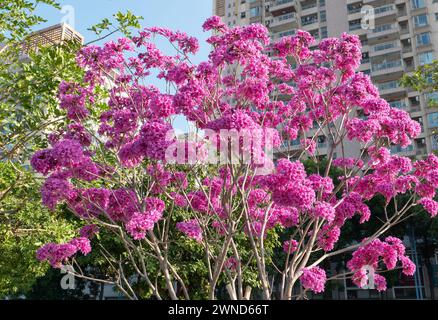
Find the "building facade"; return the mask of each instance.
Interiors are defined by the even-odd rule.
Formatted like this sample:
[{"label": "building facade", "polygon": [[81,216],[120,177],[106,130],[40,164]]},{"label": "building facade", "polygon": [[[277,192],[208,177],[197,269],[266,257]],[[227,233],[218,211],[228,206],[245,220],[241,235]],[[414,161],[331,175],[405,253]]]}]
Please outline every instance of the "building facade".
[{"label": "building facade", "polygon": [[76,42],[82,45],[84,41],[84,37],[77,31],[72,27],[65,23],[53,25],[43,29],[38,30],[29,35],[24,44],[23,52],[27,52],[30,50],[38,50],[38,47],[42,46],[42,47],[54,45],[70,41]]}]

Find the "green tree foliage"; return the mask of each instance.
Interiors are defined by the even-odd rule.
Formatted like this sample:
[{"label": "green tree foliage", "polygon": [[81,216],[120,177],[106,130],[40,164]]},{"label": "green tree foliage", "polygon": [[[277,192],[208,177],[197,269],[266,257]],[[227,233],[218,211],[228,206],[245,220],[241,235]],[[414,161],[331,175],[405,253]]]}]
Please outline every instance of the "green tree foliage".
[{"label": "green tree foliage", "polygon": [[406,87],[414,89],[418,91],[425,92],[434,91],[438,90],[438,61],[434,61],[433,63],[425,65],[420,67],[413,73],[404,75],[401,81],[402,85]]},{"label": "green tree foliage", "polygon": [[30,52],[27,57],[16,62],[8,69],[0,72],[0,130],[2,134],[0,140],[0,157],[16,161],[26,161],[36,148],[45,144],[47,140],[45,134],[48,130],[64,125],[64,116],[58,105],[57,92],[61,79],[69,81],[80,81],[82,73],[75,62],[75,53],[79,47],[74,43],[65,43],[42,48],[35,52]]},{"label": "green tree foliage", "polygon": [[44,18],[35,13],[37,6],[44,4],[58,8],[59,8],[59,4],[55,1],[51,0],[38,0],[34,1],[20,0],[2,0],[0,3],[0,29],[3,33],[0,33],[0,43],[7,43],[11,41],[20,41],[27,35],[32,27],[46,21]]},{"label": "green tree foliage", "polygon": [[67,218],[64,212],[50,213],[37,200],[39,195],[40,181],[27,171],[20,170],[11,162],[0,162],[0,168],[0,293],[0,297],[26,292],[34,283],[36,278],[45,274],[47,267],[36,260],[35,253],[37,248],[48,241],[65,241],[75,234],[75,222]]},{"label": "green tree foliage", "polygon": [[[37,278],[45,275],[49,266],[36,261],[35,254],[36,249],[48,241],[64,242],[74,236],[80,226],[75,223],[71,213],[64,210],[56,213],[50,212],[42,206],[40,196],[41,179],[31,171],[28,164],[30,156],[35,150],[47,146],[47,137],[46,133],[64,125],[64,113],[59,109],[57,97],[58,86],[62,80],[80,82],[84,72],[76,65],[75,56],[81,45],[67,42],[41,47],[37,50],[24,53],[22,44],[37,26],[46,20],[35,13],[38,5],[47,5],[60,8],[54,0],[1,0],[0,6],[0,94],[0,297],[25,294],[30,297],[35,297],[44,291],[51,291],[43,296],[49,298],[70,298],[79,295],[80,291],[71,292],[59,291],[59,275],[52,272],[36,283]],[[113,21],[106,19],[106,28],[94,27],[100,37],[109,27],[128,36],[130,26],[138,27],[140,18],[129,12],[115,14]],[[85,265],[96,265],[96,273],[108,272],[106,261],[92,255],[80,261]],[[99,40],[109,35],[103,35]],[[95,108],[100,108],[98,103]]]}]

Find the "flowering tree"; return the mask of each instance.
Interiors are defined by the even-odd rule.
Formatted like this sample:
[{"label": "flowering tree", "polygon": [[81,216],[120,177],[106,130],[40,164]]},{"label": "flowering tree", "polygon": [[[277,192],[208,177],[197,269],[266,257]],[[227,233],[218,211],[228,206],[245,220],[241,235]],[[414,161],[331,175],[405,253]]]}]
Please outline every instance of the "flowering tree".
[{"label": "flowering tree", "polygon": [[[406,275],[413,275],[416,267],[407,256],[401,240],[387,235],[387,231],[410,216],[412,207],[420,205],[434,217],[438,212],[438,203],[433,200],[438,183],[438,158],[433,155],[418,161],[390,154],[388,147],[393,143],[407,147],[422,129],[405,111],[392,108],[381,97],[368,76],[357,72],[361,58],[360,40],[344,33],[340,39],[323,39],[316,50],[310,50],[315,40],[302,30],[271,45],[267,29],[262,25],[228,28],[216,17],[211,17],[202,27],[215,33],[207,41],[213,46],[208,61],[194,65],[189,58],[199,50],[197,40],[182,33],[160,28],[146,28],[130,40],[125,38],[99,46],[84,47],[77,56],[77,62],[85,71],[85,86],[64,81],[59,88],[60,108],[65,111],[70,122],[63,132],[54,132],[49,139],[52,147],[36,152],[30,161],[34,169],[47,177],[41,191],[43,203],[53,211],[61,202],[87,224],[77,237],[64,244],[48,243],[38,250],[37,257],[57,268],[71,263],[77,276],[88,278],[74,262],[76,253],[88,254],[95,234],[104,228],[125,247],[125,252],[111,252],[94,240],[96,248],[114,268],[116,276],[112,279],[93,279],[114,284],[129,298],[138,298],[126,269],[132,269],[156,298],[189,299],[194,295],[177,259],[169,254],[173,247],[187,240],[193,253],[203,253],[209,299],[215,299],[218,285],[223,283],[232,299],[251,298],[250,287],[260,286],[264,300],[273,298],[272,276],[279,278],[279,297],[285,299],[298,298],[293,289],[300,286],[306,291],[322,293],[329,278],[320,264],[334,255],[353,252],[347,266],[354,282],[360,287],[368,286],[368,270],[375,270],[374,280],[377,290],[386,290],[386,280],[379,272],[400,267]],[[358,223],[365,223],[373,216],[366,202],[378,196],[385,197],[385,218],[376,232],[367,236],[363,241],[340,248],[335,247],[345,222],[358,216]],[[195,139],[182,139],[172,132],[172,120],[176,115],[185,117],[196,129]],[[319,135],[330,140],[324,169],[308,175],[303,164],[305,159],[320,163]],[[167,38],[177,52],[173,55],[164,55],[152,41],[156,35]],[[165,92],[145,83],[152,73],[167,83]],[[353,157],[346,157],[346,143],[360,144],[360,153]],[[292,141],[300,141],[300,147],[283,155],[279,150]],[[273,259],[276,247],[283,249],[282,265]],[[96,115],[94,105],[103,103],[107,110]],[[342,174],[336,179],[329,174],[335,166]],[[252,270],[257,274],[257,282],[252,281]],[[400,204],[397,200],[401,195],[406,199]],[[103,91],[105,100],[99,101]]]}]

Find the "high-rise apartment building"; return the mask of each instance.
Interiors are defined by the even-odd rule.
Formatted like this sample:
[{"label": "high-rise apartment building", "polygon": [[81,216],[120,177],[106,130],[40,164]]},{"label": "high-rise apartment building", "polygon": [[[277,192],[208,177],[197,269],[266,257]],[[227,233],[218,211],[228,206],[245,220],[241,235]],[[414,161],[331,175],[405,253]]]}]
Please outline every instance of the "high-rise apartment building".
[{"label": "high-rise apartment building", "polygon": [[[293,35],[297,29],[306,30],[316,38],[318,43],[324,37],[338,37],[344,32],[359,35],[363,45],[363,58],[360,70],[370,75],[375,85],[379,88],[381,95],[393,106],[410,112],[412,118],[420,122],[423,130],[421,134],[412,145],[404,149],[394,145],[391,152],[407,156],[420,157],[438,149],[438,136],[435,132],[438,127],[438,108],[434,107],[438,99],[438,92],[420,93],[400,86],[399,81],[402,75],[413,71],[420,66],[429,63],[438,58],[438,0],[271,0],[213,0],[214,14],[219,16],[230,26],[258,23],[264,24],[270,31],[272,40],[275,41],[284,36]],[[324,154],[324,148],[329,142],[322,135],[318,140],[322,154]],[[353,146],[347,149],[354,154],[361,148]],[[295,141],[290,148],[300,148],[299,143]]]}]

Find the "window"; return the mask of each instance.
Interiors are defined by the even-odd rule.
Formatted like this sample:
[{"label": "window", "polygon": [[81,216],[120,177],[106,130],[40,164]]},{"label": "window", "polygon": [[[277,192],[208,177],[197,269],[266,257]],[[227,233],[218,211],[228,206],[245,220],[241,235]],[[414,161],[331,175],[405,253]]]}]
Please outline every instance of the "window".
[{"label": "window", "polygon": [[438,127],[438,112],[433,113],[429,114],[428,113],[428,117],[429,127]]},{"label": "window", "polygon": [[358,30],[356,29],[361,29],[362,23],[361,25],[362,21],[363,20],[359,19],[355,20],[349,21],[349,31]]},{"label": "window", "polygon": [[369,53],[370,52],[363,52],[362,55],[362,63],[368,63],[370,62]]},{"label": "window", "polygon": [[324,10],[322,11],[320,11],[320,22],[326,22],[326,11]]},{"label": "window", "polygon": [[374,10],[374,14],[378,14],[390,11],[395,9],[394,5],[390,4],[391,5],[387,5],[379,7]]},{"label": "window", "polygon": [[417,35],[417,46],[422,46],[429,45],[431,43],[430,32],[426,32]]},{"label": "window", "polygon": [[414,146],[412,144],[404,148],[399,145],[391,145],[390,149],[392,154],[394,154],[406,152],[412,152],[414,150]]},{"label": "window", "polygon": [[434,150],[438,150],[438,134],[433,134],[435,135],[432,135],[431,139],[432,145],[432,149]]},{"label": "window", "polygon": [[435,18],[438,22],[438,13],[435,13]]},{"label": "window", "polygon": [[326,5],[326,1],[324,0],[319,0],[319,5],[322,7]]},{"label": "window", "polygon": [[356,3],[350,4],[347,5],[348,14],[352,14],[361,12],[362,7],[362,3],[360,2]]},{"label": "window", "polygon": [[412,3],[412,7],[415,9],[424,8],[426,6],[425,1],[426,0],[412,0],[411,3]]},{"label": "window", "polygon": [[277,17],[274,19],[278,19],[278,21],[282,21],[294,18],[295,17],[295,13],[291,12],[292,13],[288,13]]},{"label": "window", "polygon": [[253,7],[255,8],[251,8],[250,11],[250,17],[255,17],[260,16],[260,7]]},{"label": "window", "polygon": [[318,14],[315,13],[315,14],[305,16],[301,18],[302,22],[302,25],[308,25],[314,23],[318,21]]},{"label": "window", "polygon": [[241,12],[241,17],[242,19],[246,18],[246,12],[244,11],[245,12]]},{"label": "window", "polygon": [[376,45],[372,47],[373,51],[376,52],[377,52],[390,49],[393,48],[395,48],[399,46],[397,41],[390,41],[392,42],[387,42],[379,44]]},{"label": "window", "polygon": [[436,91],[429,93],[425,94],[425,98],[429,107],[435,107],[437,105],[438,101],[438,91]]},{"label": "window", "polygon": [[315,1],[307,1],[305,2],[301,2],[301,9],[304,10],[317,7],[317,2]]},{"label": "window", "polygon": [[428,25],[428,19],[426,14],[421,14],[423,15],[418,15],[413,17],[414,21],[415,27],[423,27]]},{"label": "window", "polygon": [[381,91],[395,89],[400,88],[399,81],[388,81],[390,82],[386,82],[378,84],[377,85],[377,86],[380,92]]},{"label": "window", "polygon": [[427,52],[421,53],[417,56],[419,56],[419,64],[422,65],[429,64],[433,62],[433,52],[431,51]]},{"label": "window", "polygon": [[328,36],[328,32],[327,27],[321,27],[321,38],[327,38]]},{"label": "window", "polygon": [[386,59],[381,62],[375,63],[372,64],[372,71],[377,72],[375,71],[380,71],[388,69],[396,68],[401,66],[402,65],[402,61],[397,59],[395,60],[386,60]]},{"label": "window", "polygon": [[327,146],[327,138],[324,136],[318,136],[317,140],[318,142],[318,147],[321,148],[326,148]]},{"label": "window", "polygon": [[287,30],[289,31],[280,32],[278,35],[279,39],[280,38],[288,36],[292,36],[295,35],[296,31],[294,30]]},{"label": "window", "polygon": [[395,26],[392,24],[385,24],[383,25],[379,25],[374,28],[373,33],[377,33],[389,30],[394,29]]},{"label": "window", "polygon": [[313,30],[309,31],[309,32],[315,39],[319,39],[319,29],[317,29]]},{"label": "window", "polygon": [[396,101],[387,102],[389,103],[391,107],[399,109],[405,109],[406,107],[406,103],[404,101],[400,100],[396,100]]}]

